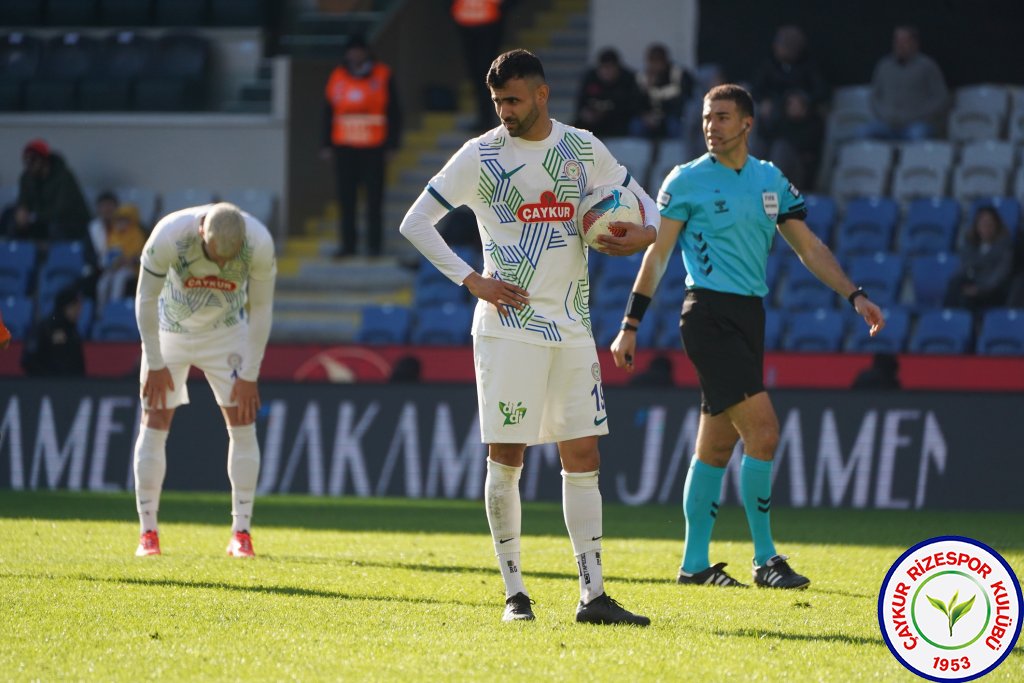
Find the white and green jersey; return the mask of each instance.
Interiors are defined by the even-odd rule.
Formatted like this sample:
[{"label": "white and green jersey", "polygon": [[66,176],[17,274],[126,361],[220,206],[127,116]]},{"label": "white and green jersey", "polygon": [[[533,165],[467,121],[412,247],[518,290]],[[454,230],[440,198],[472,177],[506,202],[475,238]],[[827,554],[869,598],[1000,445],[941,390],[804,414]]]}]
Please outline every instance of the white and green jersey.
[{"label": "white and green jersey", "polygon": [[169,214],[157,223],[144,247],[141,264],[145,270],[156,277],[165,278],[158,305],[160,330],[175,333],[203,332],[218,328],[238,325],[244,318],[243,308],[246,302],[248,279],[268,280],[277,275],[273,240],[268,230],[260,221],[245,213],[246,239],[238,257],[228,261],[223,269],[205,256],[202,239],[199,233],[200,218],[209,211],[212,205],[189,208]]},{"label": "white and green jersey", "polygon": [[[467,142],[430,181],[425,192],[432,201],[418,200],[403,223],[403,233],[413,239],[405,223],[420,215],[432,225],[447,211],[464,204],[475,212],[483,246],[484,274],[515,284],[529,291],[530,304],[521,311],[480,301],[474,314],[473,335],[515,339],[541,345],[590,346],[594,344],[589,311],[589,282],[586,251],[577,229],[576,214],[581,198],[600,185],[627,185],[644,201],[648,216],[657,215],[654,203],[593,134],[552,120],[552,132],[541,142],[509,136],[501,126]],[[426,250],[425,255],[456,283],[468,275],[445,255]]]}]

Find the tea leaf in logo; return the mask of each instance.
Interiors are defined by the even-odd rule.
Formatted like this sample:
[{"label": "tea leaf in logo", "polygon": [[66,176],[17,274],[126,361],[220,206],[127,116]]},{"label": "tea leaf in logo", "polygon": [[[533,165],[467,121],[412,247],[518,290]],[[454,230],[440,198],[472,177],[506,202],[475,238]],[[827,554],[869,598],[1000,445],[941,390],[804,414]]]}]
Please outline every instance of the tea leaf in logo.
[{"label": "tea leaf in logo", "polygon": [[942,601],[933,597],[926,595],[927,598],[932,605],[936,608],[943,612],[948,617],[949,612],[948,611],[946,604]]},{"label": "tea leaf in logo", "polygon": [[950,636],[954,624],[969,612],[973,606],[977,596],[972,596],[970,599],[958,605],[953,606],[949,614],[950,626]]}]

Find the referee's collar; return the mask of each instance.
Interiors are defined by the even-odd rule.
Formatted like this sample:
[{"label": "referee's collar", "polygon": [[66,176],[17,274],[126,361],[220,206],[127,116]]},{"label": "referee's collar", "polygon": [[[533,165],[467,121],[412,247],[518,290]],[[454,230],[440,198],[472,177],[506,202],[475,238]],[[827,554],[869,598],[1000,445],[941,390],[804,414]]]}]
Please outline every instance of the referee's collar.
[{"label": "referee's collar", "polygon": [[[739,168],[729,170],[734,170],[737,175],[740,175],[743,170],[748,164],[751,157],[749,153],[748,153],[745,160],[743,165]],[[711,161],[717,165],[721,165],[714,153],[709,152],[708,155]],[[729,168],[723,165],[722,165],[723,168]]]}]

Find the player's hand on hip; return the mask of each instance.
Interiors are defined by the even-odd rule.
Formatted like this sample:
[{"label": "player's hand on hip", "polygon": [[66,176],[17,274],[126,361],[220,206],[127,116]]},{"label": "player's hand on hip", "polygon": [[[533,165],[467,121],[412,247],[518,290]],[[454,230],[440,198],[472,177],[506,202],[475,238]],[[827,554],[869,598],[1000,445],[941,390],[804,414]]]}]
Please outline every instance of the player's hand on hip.
[{"label": "player's hand on hip", "polygon": [[143,385],[142,393],[146,408],[160,410],[167,408],[167,393],[175,389],[173,379],[170,370],[166,367],[158,370],[148,369]]},{"label": "player's hand on hip", "polygon": [[245,380],[239,377],[235,379],[230,398],[235,403],[239,422],[244,425],[254,422],[261,405],[257,382]]},{"label": "player's hand on hip", "polygon": [[629,330],[623,330],[618,333],[611,346],[611,350],[616,367],[624,369],[631,374],[634,370],[634,359],[636,348],[636,332]]},{"label": "player's hand on hip", "polygon": [[653,227],[625,222],[611,222],[609,228],[625,230],[621,236],[607,235],[602,235],[597,238],[603,252],[615,256],[627,256],[642,251],[655,242],[658,233]]},{"label": "player's hand on hip", "polygon": [[873,337],[885,327],[885,320],[884,315],[879,306],[862,296],[855,299],[855,309],[857,313],[863,317],[865,321],[870,327],[869,335]]},{"label": "player's hand on hip", "polygon": [[529,303],[529,295],[528,291],[511,283],[492,277],[484,277],[474,271],[463,281],[473,296],[483,300],[495,306],[506,305],[521,311]]}]

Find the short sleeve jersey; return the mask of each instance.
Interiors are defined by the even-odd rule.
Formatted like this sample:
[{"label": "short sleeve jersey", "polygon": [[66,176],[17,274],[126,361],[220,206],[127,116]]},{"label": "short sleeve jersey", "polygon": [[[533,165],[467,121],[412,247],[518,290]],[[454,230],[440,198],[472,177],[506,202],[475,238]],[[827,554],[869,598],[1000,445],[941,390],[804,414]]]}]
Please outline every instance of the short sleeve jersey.
[{"label": "short sleeve jersey", "polygon": [[750,157],[739,171],[723,166],[710,153],[672,170],[662,185],[657,201],[662,217],[682,221],[685,225],[678,241],[687,273],[686,286],[750,296],[764,297],[767,293],[766,264],[777,224],[789,218],[805,218],[806,208],[802,195],[772,163]]},{"label": "short sleeve jersey", "polygon": [[530,303],[522,310],[495,307],[482,300],[476,304],[472,334],[513,339],[541,345],[588,346],[594,345],[589,310],[589,283],[586,251],[577,229],[576,215],[580,199],[598,185],[627,185],[631,177],[592,133],[553,121],[550,135],[539,142],[509,136],[501,126],[467,142],[428,183],[427,191],[448,210],[466,204],[475,212],[483,246],[485,273],[524,288],[530,293]]},{"label": "short sleeve jersey", "polygon": [[146,272],[166,279],[159,298],[160,330],[177,333],[200,332],[237,325],[244,320],[243,308],[247,298],[248,279],[265,280],[276,276],[276,264],[273,240],[268,230],[260,221],[243,212],[246,229],[245,241],[238,257],[227,262],[223,269],[205,256],[202,239],[199,234],[200,219],[213,205],[188,208],[172,213],[160,220],[153,230],[144,248],[141,263]]}]

